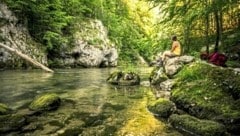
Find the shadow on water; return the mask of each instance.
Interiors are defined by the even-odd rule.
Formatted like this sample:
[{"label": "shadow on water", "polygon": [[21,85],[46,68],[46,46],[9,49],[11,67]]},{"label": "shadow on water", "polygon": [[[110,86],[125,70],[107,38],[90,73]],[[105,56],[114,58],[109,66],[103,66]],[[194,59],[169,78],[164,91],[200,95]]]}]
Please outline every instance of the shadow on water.
[{"label": "shadow on water", "polygon": [[[169,131],[164,123],[156,119],[152,114],[148,112],[146,108],[148,100],[148,96],[151,92],[150,88],[141,86],[134,86],[130,87],[122,86],[113,86],[106,83],[106,80],[110,73],[117,69],[105,69],[82,69],[58,70],[54,73],[44,73],[40,71],[4,71],[0,72],[0,87],[0,102],[6,104],[15,110],[25,107],[32,101],[34,97],[42,93],[53,92],[57,93],[62,98],[62,105],[55,111],[51,111],[35,116],[28,117],[29,124],[23,127],[20,131],[9,133],[5,135],[32,135],[36,136],[45,135],[51,135],[56,136],[60,135],[67,136],[77,135],[84,136],[106,136],[115,135],[119,136],[126,135],[142,135],[146,136],[165,135],[180,135],[179,133],[173,130]],[[140,72],[145,78],[148,73],[149,72],[144,69]]]}]

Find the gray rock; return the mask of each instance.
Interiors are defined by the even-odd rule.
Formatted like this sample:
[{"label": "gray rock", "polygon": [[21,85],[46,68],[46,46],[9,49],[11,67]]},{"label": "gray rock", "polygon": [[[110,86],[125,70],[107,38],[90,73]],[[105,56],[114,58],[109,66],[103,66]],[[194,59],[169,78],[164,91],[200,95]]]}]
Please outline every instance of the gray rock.
[{"label": "gray rock", "polygon": [[170,79],[169,79],[165,81],[160,83],[160,87],[162,91],[171,91],[172,88],[175,82],[174,80]]},{"label": "gray rock", "polygon": [[164,65],[165,73],[169,76],[171,77],[172,76],[179,72],[184,65],[190,63],[194,61],[194,57],[190,56],[181,56],[179,57],[175,57],[166,59],[166,61]]},{"label": "gray rock", "polygon": [[[0,3],[0,43],[5,44],[5,45],[18,50],[45,65],[47,65],[47,59],[46,55],[43,50],[39,49],[39,45],[33,40],[32,39],[27,29],[24,25],[25,24],[19,24],[17,18],[14,14],[14,13],[10,11],[6,5],[1,2]],[[29,67],[33,67],[28,63],[27,63],[23,60],[17,56],[11,54],[4,49],[0,47],[0,68],[16,68]]]},{"label": "gray rock", "polygon": [[154,70],[153,68],[153,72],[152,70],[149,80],[150,78],[150,83],[153,85],[158,85],[162,82],[166,81],[168,78],[166,74],[165,75],[164,71],[162,67],[158,68],[157,66]]},{"label": "gray rock", "polygon": [[236,75],[240,75],[240,68],[234,68],[234,69]]},{"label": "gray rock", "polygon": [[115,48],[113,43],[108,39],[107,32],[101,21],[92,19],[91,19],[79,22],[79,26],[75,26],[80,29],[73,35],[74,39],[73,40],[73,48],[65,52],[64,53],[63,57],[58,60],[57,59],[58,63],[63,63],[59,65],[62,65],[73,67],[77,67],[79,66],[86,67],[112,67],[117,66],[118,57],[118,53],[116,48]]}]

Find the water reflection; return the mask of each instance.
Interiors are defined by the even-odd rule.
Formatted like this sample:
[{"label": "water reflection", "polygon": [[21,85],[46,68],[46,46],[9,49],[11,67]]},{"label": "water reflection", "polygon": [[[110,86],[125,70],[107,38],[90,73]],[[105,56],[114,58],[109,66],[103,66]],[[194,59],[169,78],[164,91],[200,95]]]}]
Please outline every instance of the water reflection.
[{"label": "water reflection", "polygon": [[[0,73],[1,82],[0,83],[0,102],[8,105],[15,110],[24,110],[34,97],[40,94],[48,92],[55,92],[63,99],[61,106],[57,111],[53,111],[37,116],[31,117],[30,122],[21,132],[13,132],[22,135],[33,135],[37,136],[44,135],[65,135],[98,136],[121,135],[142,135],[146,136],[157,135],[181,135],[175,131],[166,131],[166,125],[158,120],[150,113],[146,110],[149,95],[153,95],[149,87],[137,86],[130,87],[122,86],[115,86],[107,84],[106,80],[110,73],[117,69],[72,69],[70,70],[58,70],[52,74],[39,71],[5,71]],[[146,78],[149,71],[145,68],[138,71],[142,71],[140,75]]]}]

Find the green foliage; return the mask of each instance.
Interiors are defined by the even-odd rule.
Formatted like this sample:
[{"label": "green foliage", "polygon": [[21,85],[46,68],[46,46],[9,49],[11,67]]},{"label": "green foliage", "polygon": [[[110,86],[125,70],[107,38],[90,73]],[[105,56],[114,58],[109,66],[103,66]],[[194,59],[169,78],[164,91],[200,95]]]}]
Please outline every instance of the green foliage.
[{"label": "green foliage", "polygon": [[[230,30],[239,28],[239,9],[237,0],[229,1],[219,1],[219,2],[207,0],[198,1],[196,0],[174,0],[170,1],[156,0],[73,0],[4,0],[19,17],[21,22],[27,24],[30,32],[33,37],[47,47],[49,53],[54,51],[55,53],[59,52],[68,45],[71,45],[71,36],[76,30],[73,25],[86,18],[95,18],[100,19],[107,28],[109,37],[116,45],[120,52],[120,64],[127,62],[135,64],[139,61],[139,55],[148,61],[152,61],[152,56],[167,49],[170,49],[171,43],[170,37],[174,34],[180,38],[178,38],[182,45],[184,54],[199,52],[203,47],[207,47],[216,42],[216,36],[218,35],[223,42],[223,46],[220,46],[223,50],[225,45],[235,41],[238,36],[229,40],[228,35]],[[216,11],[219,16],[219,22],[222,28],[219,36],[216,31],[215,19]],[[92,43],[97,43],[97,40],[93,40]],[[234,33],[238,32],[230,31]]]},{"label": "green foliage", "polygon": [[[46,46],[48,50],[57,49],[67,40],[64,36],[62,32],[63,29],[67,26],[71,19],[71,17],[64,12],[63,9],[64,9],[62,1],[63,0],[19,0],[15,1],[11,0],[6,0],[6,1],[10,7],[11,8],[20,16],[26,16],[27,22],[28,27],[31,34],[36,40],[40,42]],[[22,21],[26,20],[25,19],[24,17]]]},{"label": "green foliage", "polygon": [[[148,10],[149,5],[145,1],[107,0],[39,0],[5,0],[7,3],[18,15],[23,17],[22,21],[27,20],[28,27],[31,34],[35,39],[46,46],[50,54],[54,53],[55,54],[61,51],[64,46],[70,44],[71,36],[75,31],[74,24],[85,18],[97,18],[101,20],[108,29],[110,39],[115,43],[120,51],[120,63],[123,62],[132,63],[136,64],[139,59],[139,55],[143,56],[146,60],[150,61],[155,49],[153,46],[158,45],[156,40],[152,38],[156,31],[152,28],[153,26],[151,13]],[[100,41],[95,40],[89,42],[96,43]]]},{"label": "green foliage", "polygon": [[157,33],[151,31],[152,28],[147,28],[146,26],[150,27],[153,25],[148,22],[144,22],[143,17],[153,19],[146,14],[151,13],[147,10],[144,15],[142,10],[141,4],[146,4],[143,6],[150,6],[146,3],[136,2],[137,8],[133,7],[132,1],[123,1],[125,0],[119,1],[115,0],[111,1],[107,0],[103,1],[103,6],[101,10],[102,14],[97,17],[102,20],[105,25],[108,28],[110,39],[115,42],[120,51],[120,65],[126,63],[131,63],[136,64],[139,60],[139,56],[140,54],[143,58],[150,62],[154,50],[153,46],[157,44],[157,41],[152,38],[152,34],[153,35]]},{"label": "green foliage", "polygon": [[[161,27],[163,25],[162,30],[177,34],[183,42],[183,49],[185,53],[190,53],[193,51],[197,51],[199,52],[202,47],[207,46],[218,43],[220,40],[223,45],[221,46],[230,46],[225,44],[225,40],[228,40],[224,34],[230,30],[238,29],[240,26],[236,18],[240,16],[238,14],[240,10],[238,6],[240,2],[236,0],[232,1],[202,0],[201,1],[195,0],[174,0],[170,1],[154,0],[149,0],[150,2],[154,2],[154,4],[158,4],[160,9],[162,12],[160,13],[162,17],[159,22]],[[219,26],[215,25],[217,21],[221,25]],[[234,23],[228,23],[230,22],[236,22]],[[235,37],[235,42],[237,39]]]}]

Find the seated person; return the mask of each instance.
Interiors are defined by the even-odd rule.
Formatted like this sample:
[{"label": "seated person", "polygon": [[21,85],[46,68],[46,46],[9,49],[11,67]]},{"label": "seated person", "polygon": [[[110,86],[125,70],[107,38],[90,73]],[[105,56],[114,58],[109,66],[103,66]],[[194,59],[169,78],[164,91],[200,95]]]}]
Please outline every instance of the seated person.
[{"label": "seated person", "polygon": [[177,40],[177,36],[173,36],[172,39],[172,45],[171,50],[170,50],[163,52],[163,55],[161,57],[162,61],[165,61],[166,57],[171,57],[180,56],[181,54],[181,46],[179,42]]}]

